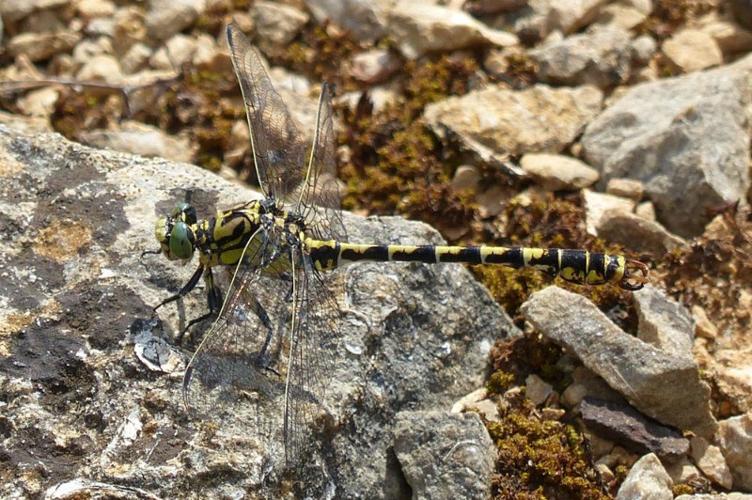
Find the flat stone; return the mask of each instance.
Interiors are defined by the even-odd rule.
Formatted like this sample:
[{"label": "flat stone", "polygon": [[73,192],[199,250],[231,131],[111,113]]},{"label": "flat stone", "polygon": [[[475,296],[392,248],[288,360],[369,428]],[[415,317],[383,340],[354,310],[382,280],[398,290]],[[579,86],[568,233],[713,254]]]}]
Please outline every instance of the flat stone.
[{"label": "flat stone", "polygon": [[306,13],[292,6],[268,1],[258,1],[253,3],[250,14],[255,22],[256,31],[261,43],[278,47],[282,47],[290,43],[297,35],[310,18]]},{"label": "flat stone", "polygon": [[688,244],[685,240],[671,233],[659,223],[646,219],[635,213],[626,212],[621,209],[604,211],[598,219],[596,231],[599,236],[609,241],[621,244],[628,248],[640,252],[649,253],[657,256],[665,254],[677,248],[687,248]]},{"label": "flat stone", "polygon": [[622,446],[626,449],[638,454],[655,453],[658,457],[669,460],[675,460],[689,451],[689,441],[685,438],[675,429],[663,425],[645,416],[628,404],[616,402],[609,402],[591,398],[585,398],[580,404],[579,408],[584,424],[593,432],[606,439]]},{"label": "flat stone", "polygon": [[[581,360],[585,366],[600,376],[614,389],[621,394],[638,410],[666,425],[670,425],[682,430],[692,430],[701,436],[712,436],[717,426],[709,408],[710,388],[699,378],[699,369],[692,359],[669,354],[625,333],[613,323],[585,297],[551,286],[532,295],[521,307],[522,314],[539,331],[546,337],[566,348]],[[578,317],[576,324],[569,321],[570,317]]]},{"label": "flat stone", "polygon": [[442,51],[449,51],[476,46],[510,46],[518,43],[517,37],[510,33],[491,29],[465,12],[429,3],[397,2],[389,9],[386,27],[388,34],[395,42],[404,56],[409,59],[415,59],[429,52]]},{"label": "flat stone", "polygon": [[604,186],[611,178],[631,178],[643,181],[648,196],[655,205],[659,221],[673,233],[686,238],[700,234],[711,217],[707,210],[742,198],[750,185],[748,162],[750,125],[752,121],[752,94],[748,82],[752,69],[752,55],[736,63],[714,70],[694,73],[684,76],[635,85],[587,126],[581,140],[585,161],[601,172],[601,182]]},{"label": "flat stone", "polygon": [[530,374],[525,380],[526,386],[526,397],[537,406],[543,404],[553,392],[553,387],[538,376],[534,374]]},{"label": "flat stone", "polygon": [[719,65],[723,62],[723,55],[714,38],[706,33],[695,29],[684,29],[665,41],[662,46],[662,51],[673,64],[685,72],[692,72]]},{"label": "flat stone", "polygon": [[591,185],[597,182],[599,175],[597,171],[581,161],[567,156],[542,153],[527,153],[520,160],[520,166],[529,175],[543,188],[549,191],[570,190],[578,190]]},{"label": "flat stone", "polygon": [[460,142],[474,142],[497,153],[516,155],[530,152],[543,153],[558,153],[567,147],[579,134],[587,123],[599,112],[603,94],[593,86],[556,89],[543,85],[538,85],[518,92],[502,86],[491,85],[481,90],[473,91],[461,97],[452,97],[427,106],[424,113],[425,119],[434,132],[443,138],[449,132],[459,137]]},{"label": "flat stone", "polygon": [[179,139],[168,135],[158,128],[138,122],[123,122],[120,130],[97,130],[82,132],[81,138],[84,143],[101,148],[105,148],[150,157],[160,157],[179,162],[191,162],[193,158],[193,149],[187,139]]},{"label": "flat stone", "polygon": [[391,51],[384,49],[373,49],[360,53],[354,56],[351,62],[351,68],[350,72],[353,77],[360,81],[370,84],[382,82],[387,79],[399,69],[400,65],[400,61]]},{"label": "flat stone", "polygon": [[345,29],[354,36],[356,40],[367,43],[372,42],[383,37],[385,33],[385,27],[389,9],[394,4],[393,0],[305,0],[306,6],[318,23],[322,23],[328,20]]},{"label": "flat stone", "polygon": [[490,496],[491,480],[494,469],[496,449],[485,427],[478,416],[472,413],[456,414],[441,412],[400,412],[397,416],[394,432],[394,450],[412,494],[417,498],[484,498]]},{"label": "flat stone", "polygon": [[21,33],[11,38],[7,43],[7,49],[9,54],[14,57],[18,56],[22,54],[30,60],[34,62],[46,60],[57,54],[70,51],[79,42],[81,35],[75,32],[63,31],[65,32],[45,33],[37,33],[31,32],[25,33]]},{"label": "flat stone", "polygon": [[752,411],[744,414],[724,420],[719,423],[718,444],[732,474],[734,488],[748,491],[752,490]]},{"label": "flat stone", "polygon": [[649,284],[642,289],[637,291],[633,295],[635,308],[638,315],[638,338],[670,354],[677,356],[691,357],[694,337],[694,323],[692,317],[685,307],[666,295],[663,291]]},{"label": "flat stone", "polygon": [[538,63],[538,77],[542,82],[560,85],[594,85],[604,89],[626,82],[630,76],[632,53],[629,33],[621,28],[606,26],[580,34],[569,36],[558,42],[545,44],[541,47],[531,51],[530,56]]},{"label": "flat stone", "polygon": [[701,437],[693,437],[690,441],[691,451],[691,455],[698,467],[703,473],[707,477],[724,488],[728,490],[732,488],[733,480],[731,472],[720,450],[717,446],[711,444]]},{"label": "flat stone", "polygon": [[662,500],[672,500],[673,496],[672,489],[673,483],[660,461],[655,454],[650,453],[644,456],[634,464],[632,468],[620,487],[616,496],[616,500],[634,500],[639,499]]},{"label": "flat stone", "polygon": [[191,26],[206,9],[205,0],[150,0],[149,7],[145,20],[147,30],[150,38],[156,40],[165,40]]},{"label": "flat stone", "polygon": [[584,203],[586,212],[586,228],[588,233],[597,236],[602,229],[610,230],[611,225],[606,223],[609,218],[614,217],[618,214],[630,214],[634,208],[634,202],[629,199],[593,191],[586,189],[583,192]]},{"label": "flat stone", "polygon": [[79,70],[76,75],[76,78],[81,81],[103,81],[115,84],[123,82],[123,75],[118,60],[111,55],[101,54],[90,58]]},{"label": "flat stone", "polygon": [[608,181],[606,189],[606,193],[619,197],[631,199],[637,202],[641,200],[644,194],[644,184],[638,180],[625,178],[613,178]]}]

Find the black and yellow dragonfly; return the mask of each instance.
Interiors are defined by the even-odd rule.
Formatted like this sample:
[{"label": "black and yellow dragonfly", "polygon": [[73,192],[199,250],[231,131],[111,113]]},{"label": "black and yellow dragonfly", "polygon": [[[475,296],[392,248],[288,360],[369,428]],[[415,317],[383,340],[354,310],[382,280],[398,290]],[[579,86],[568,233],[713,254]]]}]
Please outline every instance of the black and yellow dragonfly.
[{"label": "black and yellow dragonfly", "polygon": [[[300,450],[300,428],[317,404],[317,395],[326,384],[321,373],[326,363],[319,354],[320,343],[336,338],[338,309],[331,285],[332,270],[353,261],[410,261],[432,263],[498,264],[515,268],[532,267],[575,283],[594,285],[613,283],[629,290],[639,290],[647,280],[647,266],[624,257],[575,249],[472,246],[350,244],[338,207],[336,181],[331,171],[336,160],[330,85],[324,84],[319,101],[314,138],[309,149],[279,94],[275,91],[258,54],[234,22],[227,27],[227,37],[235,70],[245,103],[256,172],[264,197],[217,213],[215,217],[198,220],[194,208],[184,202],[169,215],[157,220],[155,231],[162,252],[170,259],[188,261],[198,252],[199,266],[187,284],[177,294],[163,301],[160,306],[187,295],[203,276],[208,293],[208,313],[190,322],[188,326],[212,316],[216,320],[200,340],[184,374],[183,389],[186,404],[216,415],[225,404],[262,397],[281,398],[283,409],[281,436],[287,461],[296,463]],[[227,292],[223,299],[212,270],[224,266],[232,271]]]}]

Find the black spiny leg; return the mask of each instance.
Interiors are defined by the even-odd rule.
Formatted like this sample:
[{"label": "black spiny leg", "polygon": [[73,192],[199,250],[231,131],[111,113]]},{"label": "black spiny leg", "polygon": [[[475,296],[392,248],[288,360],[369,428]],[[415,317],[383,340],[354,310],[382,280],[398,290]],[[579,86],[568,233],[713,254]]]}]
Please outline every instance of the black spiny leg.
[{"label": "black spiny leg", "polygon": [[180,333],[177,339],[178,344],[182,343],[182,340],[186,333],[192,326],[205,320],[215,316],[219,313],[222,303],[222,294],[220,288],[214,284],[213,276],[211,268],[206,268],[206,272],[204,275],[205,282],[207,287],[207,300],[209,311],[201,316],[189,321],[185,327]]},{"label": "black spiny leg", "polygon": [[271,367],[272,359],[268,350],[273,337],[273,330],[270,318],[265,310],[258,300],[254,297],[247,298],[247,305],[258,318],[267,331],[267,333],[261,348],[256,357],[257,366],[263,369],[268,370],[279,376],[278,371]]},{"label": "black spiny leg", "polygon": [[152,309],[155,313],[162,306],[174,301],[182,298],[192,291],[194,289],[204,272],[204,266],[200,265],[199,267],[189,280],[181,289],[178,293],[164,300]]}]

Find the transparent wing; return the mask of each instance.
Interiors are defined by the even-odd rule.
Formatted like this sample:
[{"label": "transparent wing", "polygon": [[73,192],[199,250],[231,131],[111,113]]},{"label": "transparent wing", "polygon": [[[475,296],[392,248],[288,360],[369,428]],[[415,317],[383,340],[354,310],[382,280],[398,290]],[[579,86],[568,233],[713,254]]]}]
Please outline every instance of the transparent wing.
[{"label": "transparent wing", "polygon": [[332,105],[333,89],[330,84],[324,82],[319,100],[314,137],[304,180],[298,190],[299,194],[295,211],[304,215],[307,225],[317,238],[347,241],[347,234],[341,217],[339,188],[336,176],[336,147],[333,120],[333,110]]},{"label": "transparent wing", "polygon": [[[305,257],[300,249],[296,249],[294,258],[300,265],[296,268],[293,304],[293,315],[295,321],[291,322],[290,343],[287,374],[287,383],[302,395],[315,395],[317,403],[325,397],[327,382],[324,378],[324,374],[332,375],[331,363],[327,360],[333,359],[338,338],[339,316],[339,309],[333,295],[330,280],[316,272],[309,258]],[[309,398],[299,396],[291,390],[285,399],[284,434],[288,463],[301,464],[301,454],[311,430],[317,428],[315,420],[325,414],[320,404],[313,405]]]},{"label": "transparent wing", "polygon": [[257,50],[252,46],[237,24],[233,22],[227,26],[227,38],[236,75],[240,85],[245,105],[256,172],[263,193],[268,197],[283,199],[303,182],[305,173],[305,159],[306,145],[284,102],[273,86]]}]

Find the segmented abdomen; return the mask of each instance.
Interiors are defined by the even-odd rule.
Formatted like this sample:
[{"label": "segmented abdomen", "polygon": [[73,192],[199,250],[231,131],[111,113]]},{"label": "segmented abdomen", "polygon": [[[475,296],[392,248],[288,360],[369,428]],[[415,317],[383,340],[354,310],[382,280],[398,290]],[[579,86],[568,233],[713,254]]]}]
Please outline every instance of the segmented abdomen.
[{"label": "segmented abdomen", "polygon": [[626,261],[624,257],[575,249],[475,246],[470,247],[426,245],[377,245],[342,243],[334,241],[323,241],[308,239],[306,244],[316,267],[320,269],[332,269],[345,262],[360,261],[413,261],[427,263],[454,262],[474,264],[496,264],[517,268],[528,267],[537,269],[575,283],[595,285],[610,282],[620,282],[625,274]]}]

